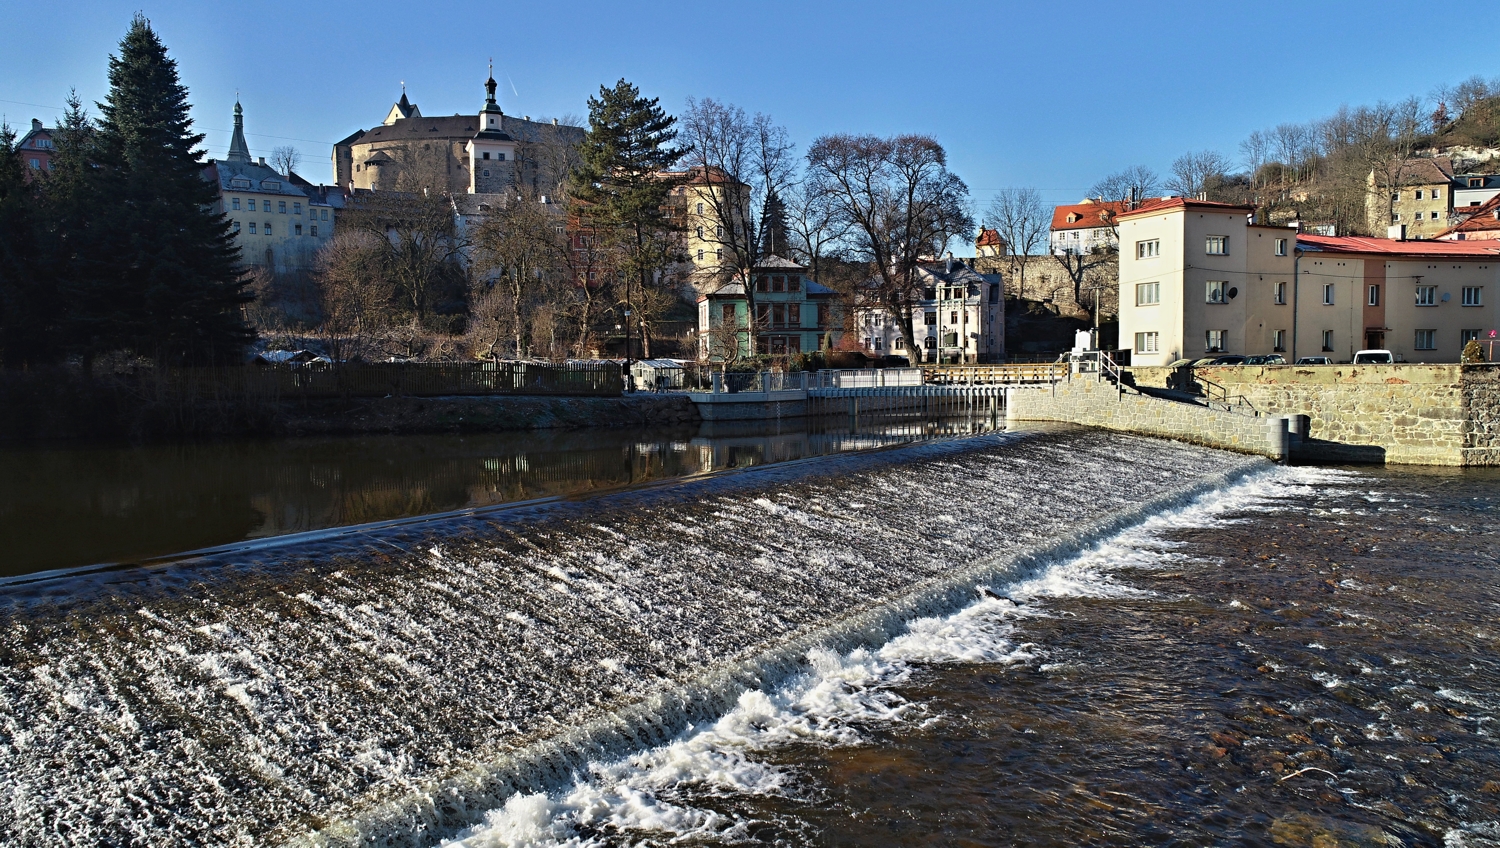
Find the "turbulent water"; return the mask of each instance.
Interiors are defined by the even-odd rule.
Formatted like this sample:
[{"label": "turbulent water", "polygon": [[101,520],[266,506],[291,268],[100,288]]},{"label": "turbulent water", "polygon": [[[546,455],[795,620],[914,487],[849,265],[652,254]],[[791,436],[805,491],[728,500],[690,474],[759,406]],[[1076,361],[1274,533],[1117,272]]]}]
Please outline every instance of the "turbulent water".
[{"label": "turbulent water", "polygon": [[518,793],[458,840],[464,846],[728,844],[931,845],[1223,844],[1500,846],[1500,624],[1500,473],[1275,468],[1156,517],[1026,579],[1001,585],[955,615],[923,619],[876,649],[813,652],[809,671],[768,692],[748,692],[725,717],[634,755],[596,763],[572,785],[550,793]]},{"label": "turbulent water", "polygon": [[[782,466],[650,490],[376,530],[291,549],[268,548],[223,558],[8,586],[0,616],[0,770],[7,792],[0,810],[0,842],[24,845],[264,844],[312,836],[342,843],[376,838],[415,845],[454,835],[517,790],[558,787],[592,750],[600,761],[671,740],[687,725],[729,711],[737,694],[795,671],[810,647],[883,641],[905,597],[946,605],[945,582],[971,564],[1048,546],[1190,483],[1246,467],[1245,458],[1141,438],[1075,431],[991,436]],[[853,743],[856,733],[817,719],[835,742]],[[865,663],[816,652],[818,664]]]}]

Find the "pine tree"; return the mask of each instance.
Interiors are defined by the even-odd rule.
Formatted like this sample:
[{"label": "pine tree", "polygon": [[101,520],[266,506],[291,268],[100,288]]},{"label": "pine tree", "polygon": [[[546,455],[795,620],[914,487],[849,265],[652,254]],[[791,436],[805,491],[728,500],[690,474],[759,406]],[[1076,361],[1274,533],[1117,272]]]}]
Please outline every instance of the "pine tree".
[{"label": "pine tree", "polygon": [[589,131],[580,146],[582,165],[573,175],[572,197],[586,209],[588,218],[599,221],[616,234],[626,288],[621,301],[629,310],[634,302],[633,291],[645,291],[659,271],[681,258],[675,240],[669,236],[682,228],[668,210],[669,196],[677,183],[663,176],[687,151],[674,145],[676,119],[663,111],[657,98],[643,98],[638,88],[622,79],[612,88],[601,86],[599,98],[589,98]]},{"label": "pine tree", "polygon": [[37,196],[35,184],[26,178],[25,168],[16,150],[16,133],[8,124],[0,123],[0,359],[8,369],[33,364],[43,353],[39,336],[40,300],[46,289],[39,285],[36,246]]},{"label": "pine tree", "polygon": [[53,150],[43,186],[40,237],[43,266],[41,275],[58,295],[56,346],[61,353],[78,354],[87,365],[103,349],[110,310],[101,308],[118,285],[111,277],[115,267],[100,243],[100,234],[95,227],[108,219],[98,200],[99,178],[93,163],[95,127],[75,92],[70,92],[64,114],[52,136]]},{"label": "pine tree", "polygon": [[786,207],[773,186],[769,188],[763,204],[761,218],[761,239],[760,252],[762,256],[774,255],[783,258],[790,258],[789,226]]},{"label": "pine tree", "polygon": [[110,93],[103,104],[92,156],[99,184],[95,202],[109,205],[111,226],[97,228],[97,244],[106,248],[113,268],[107,291],[94,292],[101,300],[90,305],[101,346],[127,349],[153,358],[159,363],[233,361],[254,335],[241,316],[241,307],[251,299],[227,216],[215,210],[218,187],[202,177],[203,135],[192,132],[186,88],[180,84],[175,63],[145,17],[138,14],[109,64]]}]

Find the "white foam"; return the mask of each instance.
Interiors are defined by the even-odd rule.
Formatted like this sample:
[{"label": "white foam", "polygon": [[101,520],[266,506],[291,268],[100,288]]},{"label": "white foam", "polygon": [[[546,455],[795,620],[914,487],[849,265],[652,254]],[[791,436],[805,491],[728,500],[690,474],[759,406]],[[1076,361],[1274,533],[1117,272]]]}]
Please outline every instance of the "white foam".
[{"label": "white foam", "polygon": [[[912,621],[905,632],[877,649],[860,649],[841,655],[824,649],[807,655],[809,670],[771,691],[744,692],[734,708],[711,726],[691,729],[675,741],[611,763],[592,765],[587,776],[562,793],[517,795],[486,815],[484,821],[443,845],[470,848],[524,848],[597,845],[584,833],[646,831],[673,842],[709,839],[728,842],[745,835],[749,822],[715,811],[698,809],[680,800],[679,790],[690,787],[716,794],[783,795],[796,792],[790,773],[756,756],[789,744],[850,745],[861,743],[871,725],[926,724],[934,719],[924,706],[907,700],[894,690],[926,663],[1010,663],[1038,661],[1045,649],[1019,640],[1017,630],[1027,617],[1046,615],[1045,600],[1058,597],[1141,598],[1153,594],[1120,581],[1116,573],[1123,569],[1155,568],[1179,559],[1159,537],[1164,530],[1216,526],[1233,521],[1229,514],[1247,509],[1275,508],[1288,493],[1351,478],[1349,473],[1319,469],[1283,468],[1251,477],[1237,485],[1151,519],[1001,592],[1009,597],[986,596],[954,614]],[[779,515],[787,507],[762,500],[755,505]]]}]

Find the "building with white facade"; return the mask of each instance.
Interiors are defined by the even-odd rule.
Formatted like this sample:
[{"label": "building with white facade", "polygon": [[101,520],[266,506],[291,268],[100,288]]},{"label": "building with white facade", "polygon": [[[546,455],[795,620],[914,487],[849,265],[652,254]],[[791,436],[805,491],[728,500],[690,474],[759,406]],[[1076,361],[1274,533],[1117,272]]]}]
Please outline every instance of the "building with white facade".
[{"label": "building with white facade", "polygon": [[1005,347],[1005,304],[1001,274],[981,274],[960,260],[950,258],[943,262],[922,264],[917,271],[923,286],[922,298],[912,311],[912,335],[923,348],[918,352],[908,350],[898,321],[873,295],[875,284],[872,280],[857,293],[853,328],[862,349],[866,354],[906,356],[911,362],[971,363],[1004,361]]},{"label": "building with white facade", "polygon": [[1127,208],[1125,203],[1086,198],[1082,203],[1055,207],[1049,235],[1049,248],[1051,253],[1089,254],[1096,249],[1108,249],[1116,246],[1114,219]]},{"label": "building with white facade", "polygon": [[1500,323],[1493,292],[1500,277],[1500,244],[1479,242],[1429,241],[1299,235],[1294,228],[1253,225],[1250,207],[1175,198],[1148,202],[1120,216],[1120,344],[1130,346],[1133,365],[1157,365],[1218,354],[1281,354],[1291,363],[1298,357],[1321,356],[1347,362],[1358,349],[1385,348],[1407,362],[1455,362],[1468,338],[1481,338]]}]

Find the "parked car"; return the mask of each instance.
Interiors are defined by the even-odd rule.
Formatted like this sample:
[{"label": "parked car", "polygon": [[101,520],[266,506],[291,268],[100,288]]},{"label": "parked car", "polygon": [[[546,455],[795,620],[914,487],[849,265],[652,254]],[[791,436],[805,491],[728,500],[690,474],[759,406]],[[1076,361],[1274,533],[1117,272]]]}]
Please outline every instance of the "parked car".
[{"label": "parked car", "polygon": [[1209,364],[1217,366],[1238,365],[1246,364],[1246,357],[1242,355],[1221,355],[1212,359]]},{"label": "parked car", "polygon": [[1284,357],[1279,354],[1273,354],[1271,355],[1257,355],[1246,357],[1243,364],[1248,365],[1285,365],[1286,361]]},{"label": "parked car", "polygon": [[1393,364],[1395,360],[1394,356],[1390,350],[1378,349],[1369,349],[1356,352],[1351,364]]},{"label": "parked car", "polygon": [[1329,365],[1333,364],[1331,358],[1324,356],[1310,356],[1306,357],[1301,357],[1296,360],[1296,365]]}]

